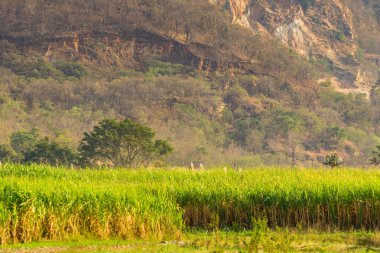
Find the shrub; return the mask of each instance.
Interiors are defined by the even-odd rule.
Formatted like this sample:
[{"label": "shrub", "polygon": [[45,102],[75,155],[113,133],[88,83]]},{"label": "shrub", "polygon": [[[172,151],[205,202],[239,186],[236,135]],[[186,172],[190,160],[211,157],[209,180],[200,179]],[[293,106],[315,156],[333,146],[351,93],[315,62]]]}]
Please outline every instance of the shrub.
[{"label": "shrub", "polygon": [[336,39],[341,42],[345,42],[346,41],[346,37],[344,33],[341,31],[339,31],[336,35]]},{"label": "shrub", "polygon": [[21,155],[25,154],[25,153],[30,151],[38,142],[40,137],[38,131],[35,129],[30,130],[32,131],[27,132],[21,131],[13,133],[10,138],[11,140],[10,144],[14,151],[15,151]]},{"label": "shrub", "polygon": [[7,52],[0,55],[0,65],[7,68],[11,69],[15,73],[27,77],[38,78],[42,78],[46,79],[53,76],[59,76],[59,71],[52,66],[49,62],[47,62],[39,56],[32,55],[26,56],[21,55],[17,52],[11,52]]},{"label": "shrub", "polygon": [[324,159],[323,164],[327,166],[329,166],[333,168],[333,167],[337,167],[341,165],[342,163],[342,159],[339,157],[338,157],[337,153],[335,153],[331,155],[327,155]]},{"label": "shrub", "polygon": [[195,75],[195,71],[192,67],[186,66],[179,64],[175,64],[167,62],[160,61],[158,60],[146,60],[144,64],[145,64],[145,68],[148,70],[146,74],[148,75],[157,76],[163,76],[168,75],[170,76],[186,74],[191,75]]},{"label": "shrub", "polygon": [[17,156],[15,152],[10,146],[6,145],[2,144],[4,145],[0,145],[0,162],[10,162],[15,161]]},{"label": "shrub", "polygon": [[82,64],[74,62],[61,62],[56,65],[56,68],[62,72],[63,72],[64,75],[68,77],[74,77],[79,79],[87,75],[87,71],[85,67]]},{"label": "shrub", "polygon": [[379,145],[375,148],[377,148],[377,150],[372,152],[373,156],[370,160],[371,165],[379,165],[380,163],[380,145]]},{"label": "shrub", "polygon": [[321,142],[325,149],[333,149],[337,148],[341,141],[344,136],[344,130],[339,127],[335,126],[336,127],[330,127],[325,129],[323,133],[321,135]]},{"label": "shrub", "polygon": [[25,153],[23,162],[27,163],[31,163],[46,164],[56,166],[70,166],[78,161],[75,153],[70,149],[66,147],[63,147],[58,144],[54,142],[50,142],[47,138],[45,138],[34,146],[31,150]]}]

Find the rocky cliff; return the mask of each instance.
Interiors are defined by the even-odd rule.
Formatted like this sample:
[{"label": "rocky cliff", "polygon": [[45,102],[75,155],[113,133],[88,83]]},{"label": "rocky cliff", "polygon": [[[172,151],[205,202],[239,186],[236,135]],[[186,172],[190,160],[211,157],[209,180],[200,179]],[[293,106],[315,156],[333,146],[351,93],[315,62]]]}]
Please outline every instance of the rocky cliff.
[{"label": "rocky cliff", "polygon": [[322,63],[331,70],[334,76],[331,80],[336,86],[336,88],[344,92],[348,92],[352,91],[357,92],[368,93],[378,79],[377,71],[364,69],[357,60],[358,41],[353,12],[343,0],[315,0],[311,1],[305,0],[278,0],[274,1],[264,0],[208,0],[212,3],[229,10],[233,18],[233,22],[248,28],[254,32],[276,37],[285,44],[298,53],[311,59],[313,59]]}]

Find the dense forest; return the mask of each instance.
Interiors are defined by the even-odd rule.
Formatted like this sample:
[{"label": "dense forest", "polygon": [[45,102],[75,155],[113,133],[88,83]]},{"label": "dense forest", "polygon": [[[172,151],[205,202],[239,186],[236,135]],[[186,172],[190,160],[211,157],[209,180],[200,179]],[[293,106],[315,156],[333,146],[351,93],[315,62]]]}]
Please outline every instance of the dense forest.
[{"label": "dense forest", "polygon": [[[71,0],[37,0],[19,1],[2,0],[0,6],[0,143],[12,150],[11,140],[15,133],[36,133],[74,151],[86,131],[105,118],[129,118],[151,127],[159,138],[169,140],[174,149],[167,162],[172,165],[188,166],[192,162],[211,166],[222,165],[249,166],[269,164],[290,165],[322,165],[323,156],[336,152],[342,157],[345,165],[366,166],[375,147],[380,144],[379,132],[380,114],[380,91],[374,86],[369,98],[364,94],[345,94],[337,92],[328,80],[331,76],[329,63],[304,58],[272,38],[254,34],[232,23],[229,13],[201,0],[184,1],[176,0],[87,0],[83,1]],[[372,41],[363,29],[363,48],[376,54],[376,48],[369,49],[368,41]]]}]

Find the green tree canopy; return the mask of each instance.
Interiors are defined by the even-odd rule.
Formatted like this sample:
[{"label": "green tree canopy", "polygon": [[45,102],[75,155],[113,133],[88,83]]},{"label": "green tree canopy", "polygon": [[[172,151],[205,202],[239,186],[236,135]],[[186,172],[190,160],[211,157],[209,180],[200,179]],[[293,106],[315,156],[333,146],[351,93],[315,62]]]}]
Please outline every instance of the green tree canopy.
[{"label": "green tree canopy", "polygon": [[11,162],[16,160],[16,156],[17,156],[14,150],[8,145],[3,144],[1,145],[0,146],[0,162]]},{"label": "green tree canopy", "polygon": [[21,131],[13,133],[10,138],[10,144],[14,151],[16,151],[18,154],[23,155],[33,149],[33,148],[38,142],[40,138],[39,134],[37,129],[33,129],[30,131]]},{"label": "green tree canopy", "polygon": [[36,163],[49,164],[55,166],[69,166],[73,164],[77,161],[77,155],[70,149],[66,147],[61,146],[57,143],[51,142],[46,138],[36,144],[31,150],[27,151],[24,155],[24,163]]},{"label": "green tree canopy", "polygon": [[79,146],[79,152],[84,165],[93,165],[98,161],[109,164],[111,162],[113,166],[122,167],[137,167],[146,166],[159,158],[169,154],[173,150],[167,141],[154,139],[155,135],[153,131],[148,127],[128,119],[121,121],[111,119],[107,119],[99,123],[99,125],[94,127],[93,131],[84,133],[84,137]]}]

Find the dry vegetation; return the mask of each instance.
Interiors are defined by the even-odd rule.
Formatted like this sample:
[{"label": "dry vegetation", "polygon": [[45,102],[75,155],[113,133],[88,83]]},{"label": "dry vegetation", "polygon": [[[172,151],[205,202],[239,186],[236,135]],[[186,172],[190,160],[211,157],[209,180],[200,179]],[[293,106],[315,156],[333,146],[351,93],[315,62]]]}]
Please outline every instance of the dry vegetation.
[{"label": "dry vegetation", "polygon": [[[46,1],[42,0],[14,1],[3,0],[0,6],[0,36],[0,130],[0,144],[8,145],[13,132],[38,129],[40,135],[73,149],[77,147],[83,133],[105,118],[131,118],[152,127],[160,138],[170,139],[175,149],[168,161],[171,165],[189,166],[190,162],[218,165],[231,164],[246,166],[269,164],[304,164],[317,166],[325,155],[337,151],[347,165],[366,166],[373,150],[379,143],[379,91],[375,86],[369,99],[360,95],[345,95],[335,92],[328,81],[320,85],[317,80],[322,77],[328,80],[329,62],[310,62],[274,41],[253,34],[231,24],[228,14],[202,0],[192,1],[167,0],[163,1],[102,1]],[[373,5],[348,1],[358,13],[355,17],[367,17],[375,27],[376,14],[368,8]],[[369,52],[377,51],[364,47]]]}]

